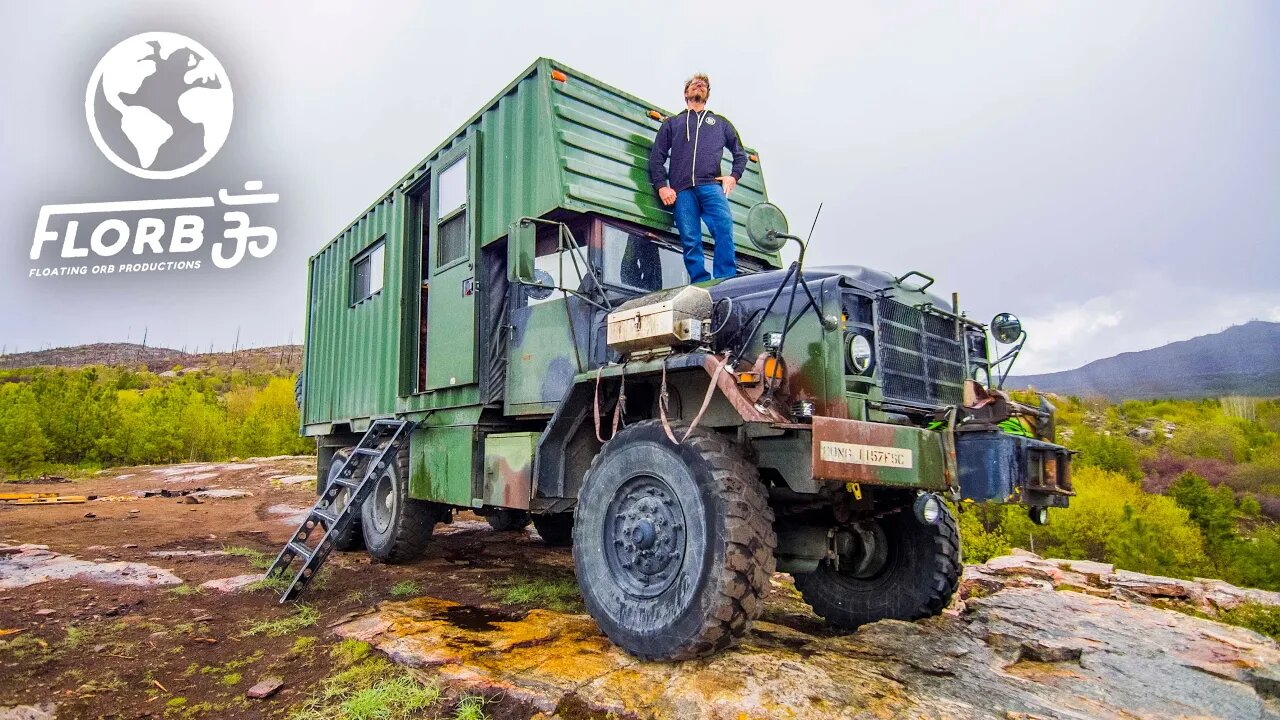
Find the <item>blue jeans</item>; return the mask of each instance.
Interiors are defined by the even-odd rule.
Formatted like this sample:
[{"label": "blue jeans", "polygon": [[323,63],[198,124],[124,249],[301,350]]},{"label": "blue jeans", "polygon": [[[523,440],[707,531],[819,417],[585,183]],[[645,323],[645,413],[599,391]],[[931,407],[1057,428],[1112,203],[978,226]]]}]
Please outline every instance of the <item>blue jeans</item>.
[{"label": "blue jeans", "polygon": [[684,260],[690,279],[694,283],[711,279],[706,269],[702,241],[702,225],[704,221],[714,238],[713,274],[716,279],[732,277],[736,274],[736,266],[732,216],[721,184],[717,182],[688,188],[678,192],[674,208],[675,221],[682,243]]}]

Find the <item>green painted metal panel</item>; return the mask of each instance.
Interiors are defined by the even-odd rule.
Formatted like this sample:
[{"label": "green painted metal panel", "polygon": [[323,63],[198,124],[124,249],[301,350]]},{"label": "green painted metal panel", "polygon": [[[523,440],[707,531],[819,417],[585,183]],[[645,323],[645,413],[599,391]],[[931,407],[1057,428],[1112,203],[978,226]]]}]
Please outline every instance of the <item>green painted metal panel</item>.
[{"label": "green painted metal panel", "polygon": [[551,413],[572,384],[575,374],[586,371],[586,348],[581,348],[579,354],[573,351],[575,344],[566,312],[566,302],[562,299],[551,299],[544,303],[516,309],[512,312],[512,324],[515,329],[508,341],[508,383],[505,398],[507,413],[512,415]]},{"label": "green painted metal panel", "polygon": [[454,426],[450,427],[419,427],[410,436],[410,497],[461,506],[471,506],[473,497],[472,481],[474,468],[474,428],[470,426]]},{"label": "green painted metal panel", "polygon": [[[649,116],[651,110],[665,117],[671,113],[561,64],[549,61],[566,75],[565,82],[550,82],[550,98],[557,150],[553,158],[561,167],[565,207],[592,211],[636,222],[675,234],[673,213],[660,203],[648,180],[647,161],[660,121]],[[777,254],[760,253],[749,241],[745,231],[745,216],[751,206],[767,199],[760,163],[758,159],[749,161],[741,181],[729,200],[735,223],[735,242],[739,252],[765,260],[769,265],[780,266]],[[726,150],[723,161],[726,172],[730,166],[730,157]],[[735,122],[741,136],[744,130]],[[747,151],[758,158],[753,150]]]},{"label": "green painted metal panel", "polygon": [[[403,251],[402,238],[392,231],[395,218],[391,200],[380,203],[312,258],[306,342],[304,424],[344,421],[391,414],[395,406],[399,316],[401,287],[400,265]],[[369,297],[352,303],[352,259],[378,241],[383,243],[383,288]]]},{"label": "green painted metal panel", "polygon": [[534,454],[540,433],[521,432],[489,434],[485,439],[482,501],[486,505],[528,510],[532,493],[532,471]]},{"label": "green painted metal panel", "polygon": [[[407,192],[443,168],[442,161],[470,142],[473,184],[468,210],[471,237],[469,265],[474,265],[477,248],[505,237],[512,222],[523,216],[540,217],[558,209],[600,213],[673,233],[671,214],[661,206],[647,181],[646,158],[659,123],[647,114],[659,108],[545,57],[536,61],[395,184],[313,257],[310,264],[303,426],[310,435],[329,431],[330,425],[401,413],[409,414],[470,405],[480,401],[475,379],[474,311],[463,301],[452,303],[442,295],[440,312],[428,309],[429,338],[459,332],[449,352],[428,353],[429,393],[410,393],[416,371],[418,313],[416,293],[416,225]],[[379,237],[385,237],[385,284],[381,293],[352,307],[350,302],[351,258]],[[742,225],[748,207],[766,196],[759,163],[753,160],[731,200],[739,251],[780,266],[779,257],[763,255],[748,245]],[[432,280],[458,286],[439,289],[461,296],[465,271],[454,269],[455,274]],[[553,79],[553,69],[567,76],[563,82]],[[468,357],[451,356],[457,350],[466,350]]]}]

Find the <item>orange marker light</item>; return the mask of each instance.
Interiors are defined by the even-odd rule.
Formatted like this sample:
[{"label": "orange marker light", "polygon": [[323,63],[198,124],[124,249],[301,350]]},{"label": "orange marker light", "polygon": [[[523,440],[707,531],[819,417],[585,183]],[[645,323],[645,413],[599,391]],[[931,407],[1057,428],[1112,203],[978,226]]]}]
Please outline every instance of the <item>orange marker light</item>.
[{"label": "orange marker light", "polygon": [[783,378],[785,373],[785,369],[781,361],[773,357],[769,357],[765,359],[763,366],[764,375],[771,379],[779,380]]},{"label": "orange marker light", "polygon": [[759,162],[759,158],[757,154],[751,154],[747,157],[753,162]]},{"label": "orange marker light", "polygon": [[562,82],[562,83],[567,81],[567,75],[561,71],[552,69],[551,74],[551,79],[558,82]]},{"label": "orange marker light", "polygon": [[647,114],[650,118],[661,121],[663,119],[661,113],[655,110],[650,110]]}]

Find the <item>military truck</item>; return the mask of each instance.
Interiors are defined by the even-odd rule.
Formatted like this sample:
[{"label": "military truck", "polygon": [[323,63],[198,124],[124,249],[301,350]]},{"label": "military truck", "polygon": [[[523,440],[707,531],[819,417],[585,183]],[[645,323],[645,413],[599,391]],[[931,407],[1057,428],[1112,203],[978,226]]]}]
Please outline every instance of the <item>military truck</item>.
[{"label": "military truck", "polygon": [[[538,59],[310,259],[304,372],[300,379],[302,434],[317,439],[319,500],[270,572],[291,581],[282,601],[296,597],[331,550],[364,548],[375,560],[406,563],[422,555],[437,525],[465,509],[488,517],[495,529],[521,530],[530,522],[546,544],[571,546],[584,604],[610,639],[641,659],[685,659],[721,650],[749,630],[777,569],[794,575],[796,586],[814,611],[839,627],[851,628],[884,618],[910,620],[940,613],[954,593],[961,572],[960,540],[951,504],[990,501],[1028,505],[1035,520],[1070,498],[1069,452],[1053,443],[1053,407],[1013,403],[992,381],[1002,367],[1006,371],[1026,335],[1012,316],[1000,315],[989,328],[930,291],[934,279],[917,270],[896,275],[852,265],[816,269],[803,265],[804,242],[789,234],[783,213],[769,203],[756,151],[730,200],[738,255],[738,276],[689,286],[671,216],[646,181],[646,156],[665,111],[551,59]],[[799,244],[799,261],[783,264],[781,251],[787,243]]]}]

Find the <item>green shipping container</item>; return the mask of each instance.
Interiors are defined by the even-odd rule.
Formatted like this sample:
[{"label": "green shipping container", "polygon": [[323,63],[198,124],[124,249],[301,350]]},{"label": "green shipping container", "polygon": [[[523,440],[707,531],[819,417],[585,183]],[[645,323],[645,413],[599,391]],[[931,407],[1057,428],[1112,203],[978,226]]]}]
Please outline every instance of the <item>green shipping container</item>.
[{"label": "green shipping container", "polygon": [[[660,204],[647,179],[647,157],[663,110],[548,58],[534,63],[310,259],[302,431],[309,437],[363,431],[372,418],[400,416],[422,421],[419,433],[435,428],[476,426],[484,406],[493,406],[497,396],[482,397],[481,377],[488,333],[477,325],[478,306],[485,302],[484,250],[504,240],[512,223],[522,217],[562,219],[588,213],[674,234],[671,213]],[[767,198],[757,154],[749,150],[751,161],[731,201],[738,252],[773,268],[781,265],[778,257],[760,253],[747,239],[743,224],[749,207]],[[431,471],[415,451],[413,495],[451,496],[466,504],[464,491],[427,492]]]}]

